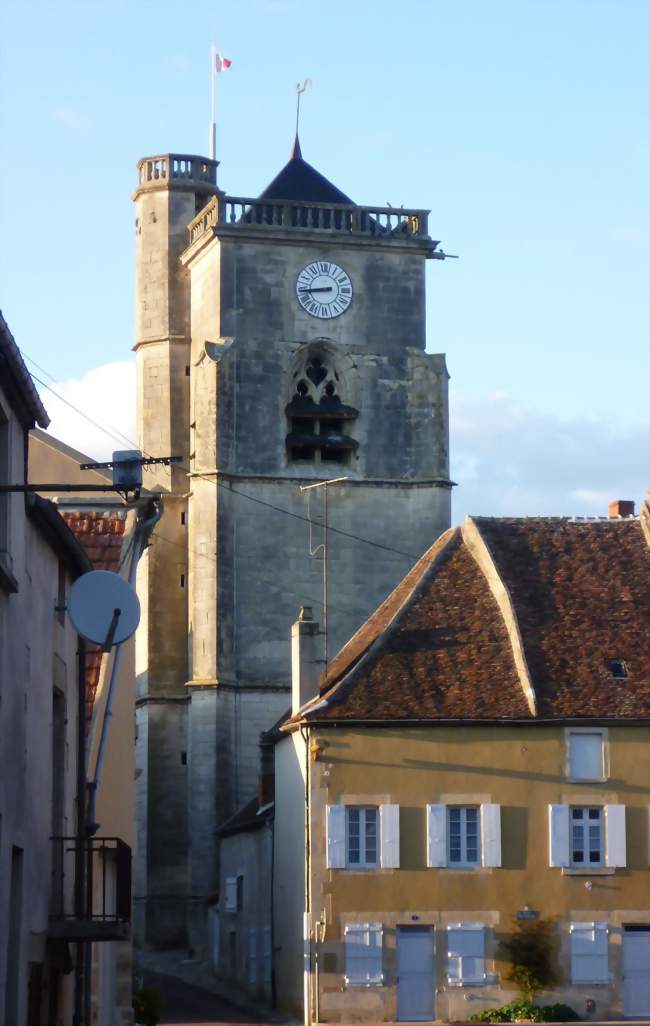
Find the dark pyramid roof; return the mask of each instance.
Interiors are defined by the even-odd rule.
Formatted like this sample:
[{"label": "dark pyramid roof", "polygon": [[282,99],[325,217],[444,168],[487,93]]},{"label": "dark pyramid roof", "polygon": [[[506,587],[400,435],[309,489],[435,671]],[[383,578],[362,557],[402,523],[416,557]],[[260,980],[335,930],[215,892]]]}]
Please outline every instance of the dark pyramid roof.
[{"label": "dark pyramid roof", "polygon": [[302,201],[320,203],[338,203],[355,205],[351,199],[302,158],[299,140],[296,134],[290,160],[261,194],[260,199]]}]

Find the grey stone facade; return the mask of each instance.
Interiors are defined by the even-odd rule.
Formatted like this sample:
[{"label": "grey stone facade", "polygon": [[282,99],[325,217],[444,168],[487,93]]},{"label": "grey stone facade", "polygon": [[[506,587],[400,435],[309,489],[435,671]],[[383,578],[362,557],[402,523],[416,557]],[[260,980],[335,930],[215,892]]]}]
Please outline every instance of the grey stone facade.
[{"label": "grey stone facade", "polygon": [[[142,160],[137,191],[137,337],[140,444],[153,455],[183,455],[184,465],[161,471],[155,482],[170,493],[164,517],[139,579],[144,619],[137,650],[139,739],[137,908],[140,941],[158,946],[187,942],[197,951],[207,948],[207,912],[219,896],[218,827],[257,791],[259,734],[281,716],[290,704],[290,628],[301,605],[310,605],[323,621],[323,488],[302,492],[301,485],[345,477],[328,488],[328,654],[331,658],[450,521],[447,378],[444,356],[425,354],[424,259],[438,254],[426,231],[426,212],[385,211],[309,201],[309,206],[231,201],[216,192],[216,165],[202,159],[169,156]],[[344,269],[352,282],[353,298],[345,313],[329,320],[312,316],[297,302],[296,279],[312,261],[331,261]],[[317,447],[311,459],[286,439],[304,423],[287,412],[301,390],[314,405],[333,399],[345,413],[333,430],[343,432],[342,449]],[[190,225],[189,247],[182,231],[210,194],[216,196]]]}]

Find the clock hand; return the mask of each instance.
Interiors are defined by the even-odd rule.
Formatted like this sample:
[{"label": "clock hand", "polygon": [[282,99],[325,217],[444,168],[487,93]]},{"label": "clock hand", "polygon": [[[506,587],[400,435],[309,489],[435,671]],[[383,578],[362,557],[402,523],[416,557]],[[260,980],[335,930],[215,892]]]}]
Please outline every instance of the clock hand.
[{"label": "clock hand", "polygon": [[332,291],[334,286],[328,286],[326,287],[304,288],[297,290],[302,293],[307,292],[311,293],[318,292]]}]

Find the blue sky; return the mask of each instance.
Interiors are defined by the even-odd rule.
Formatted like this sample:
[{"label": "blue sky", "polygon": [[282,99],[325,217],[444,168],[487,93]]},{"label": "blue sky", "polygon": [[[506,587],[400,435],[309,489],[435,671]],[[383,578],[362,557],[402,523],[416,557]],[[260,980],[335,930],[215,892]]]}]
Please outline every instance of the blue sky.
[{"label": "blue sky", "polygon": [[[302,154],[358,202],[428,207],[431,231],[459,261],[432,262],[428,271],[428,349],[446,352],[450,372],[456,513],[601,513],[606,496],[641,499],[649,483],[647,411],[650,379],[648,284],[649,167],[648,136],[650,5],[644,0],[341,0],[318,4],[289,0],[195,0],[183,10],[170,0],[129,3],[116,0],[5,0],[0,27],[3,160],[0,204],[2,308],[19,344],[87,409],[98,405],[86,376],[107,364],[130,361],[133,338],[134,214],[130,200],[138,157],[163,152],[206,152],[209,114],[209,48],[213,40],[234,65],[220,78],[218,151],[221,187],[237,195],[256,195],[285,163],[292,140],[296,83],[309,75],[315,84],[303,99]],[[104,377],[102,418],[131,432],[118,371]],[[75,426],[56,415],[55,399],[44,396],[56,427],[84,450],[92,443],[82,420]]]}]

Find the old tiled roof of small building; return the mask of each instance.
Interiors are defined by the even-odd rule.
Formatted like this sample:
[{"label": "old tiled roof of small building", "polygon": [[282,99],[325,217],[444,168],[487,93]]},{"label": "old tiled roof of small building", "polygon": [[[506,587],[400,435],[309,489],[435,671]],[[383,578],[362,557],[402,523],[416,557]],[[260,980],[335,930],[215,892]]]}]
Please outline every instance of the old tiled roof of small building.
[{"label": "old tiled roof of small building", "polygon": [[[95,570],[119,572],[126,524],[127,511],[118,510],[102,512],[94,511],[75,511],[61,510],[61,516],[85,550]],[[86,718],[90,721],[99,680],[103,653],[100,646],[87,642],[86,655]]]},{"label": "old tiled roof of small building", "polygon": [[[360,721],[461,719],[504,720],[583,718],[643,718],[650,717],[650,548],[639,518],[583,521],[565,518],[528,518],[524,519],[468,518],[462,528],[448,530],[431,548],[331,663],[321,685],[321,694],[288,722],[344,720]],[[611,665],[614,660],[625,663],[627,677],[614,678]]]}]

